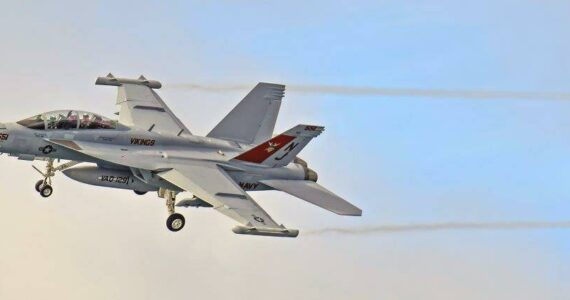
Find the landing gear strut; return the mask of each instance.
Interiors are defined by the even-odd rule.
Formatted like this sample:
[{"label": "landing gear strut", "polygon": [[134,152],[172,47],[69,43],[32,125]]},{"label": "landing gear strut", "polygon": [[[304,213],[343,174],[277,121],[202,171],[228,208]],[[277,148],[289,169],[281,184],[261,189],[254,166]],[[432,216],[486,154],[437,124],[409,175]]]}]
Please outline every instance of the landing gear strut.
[{"label": "landing gear strut", "polygon": [[52,195],[53,191],[53,187],[52,189],[51,184],[52,183],[51,178],[55,175],[54,164],[54,159],[50,157],[47,161],[45,173],[40,171],[39,169],[34,166],[33,166],[44,178],[43,180],[39,180],[35,185],[35,188],[37,192],[39,192],[42,197],[46,198]]},{"label": "landing gear strut", "polygon": [[163,189],[159,189],[159,196],[166,200],[166,205],[168,210],[169,216],[167,219],[166,224],[168,229],[173,232],[177,232],[181,230],[185,225],[185,220],[184,216],[180,214],[175,212],[175,204],[176,192],[171,190]]},{"label": "landing gear strut", "polygon": [[54,158],[48,158],[47,160],[46,169],[44,173],[39,169],[37,167],[33,166],[34,169],[40,173],[43,177],[43,179],[38,181],[35,185],[36,190],[42,197],[46,198],[51,196],[53,192],[53,187],[51,186],[52,182],[52,178],[57,171],[61,171],[68,168],[72,167],[78,164],[80,162],[72,161],[60,165],[54,168]]}]

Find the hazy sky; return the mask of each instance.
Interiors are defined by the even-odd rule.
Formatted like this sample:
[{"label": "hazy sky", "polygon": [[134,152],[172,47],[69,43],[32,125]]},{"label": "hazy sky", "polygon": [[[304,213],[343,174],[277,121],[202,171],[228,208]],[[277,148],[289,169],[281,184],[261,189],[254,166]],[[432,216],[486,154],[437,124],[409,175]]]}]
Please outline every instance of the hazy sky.
[{"label": "hazy sky", "polygon": [[[301,156],[319,173],[320,182],[365,210],[362,218],[340,217],[278,192],[252,194],[278,222],[302,231],[297,240],[234,235],[232,220],[209,209],[184,209],[188,227],[174,235],[165,228],[167,213],[163,201],[150,193],[141,197],[133,193],[83,185],[60,175],[54,179],[55,192],[47,201],[32,189],[39,177],[28,162],[2,156],[0,166],[0,299],[521,299],[568,299],[570,292],[570,229],[409,232],[360,235],[303,235],[304,231],[328,228],[368,228],[379,225],[454,222],[570,221],[570,102],[510,99],[480,100],[307,94],[291,91],[286,94],[276,131],[282,131],[302,122],[327,126],[326,132],[306,147]],[[170,87],[175,84],[238,85],[265,81],[289,84],[441,89],[570,92],[570,2],[563,1],[306,1],[131,1],[77,1],[59,2],[5,1],[0,12],[0,81],[3,93],[0,121],[15,121],[43,111],[68,108],[83,109],[113,116],[116,89],[94,86],[95,77],[111,72],[118,76],[134,77],[141,74],[162,81],[165,87],[158,92],[195,134],[206,134],[247,91],[211,92]]]}]

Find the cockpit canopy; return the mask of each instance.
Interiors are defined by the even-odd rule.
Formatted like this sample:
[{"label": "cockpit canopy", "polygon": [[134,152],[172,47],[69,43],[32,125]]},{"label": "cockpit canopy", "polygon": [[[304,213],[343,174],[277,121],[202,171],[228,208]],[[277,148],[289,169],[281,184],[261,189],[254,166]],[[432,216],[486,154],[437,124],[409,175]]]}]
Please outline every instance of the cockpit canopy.
[{"label": "cockpit canopy", "polygon": [[65,130],[84,129],[116,129],[117,125],[117,121],[90,112],[71,110],[60,110],[43,113],[17,122],[17,123],[30,129],[43,130],[52,130],[61,129]]}]

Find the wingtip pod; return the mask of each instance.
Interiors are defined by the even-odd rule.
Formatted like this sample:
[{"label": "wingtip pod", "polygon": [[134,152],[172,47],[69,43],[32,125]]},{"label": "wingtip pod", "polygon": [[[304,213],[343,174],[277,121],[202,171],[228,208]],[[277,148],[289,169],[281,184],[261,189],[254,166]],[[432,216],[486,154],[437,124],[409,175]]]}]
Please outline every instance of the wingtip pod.
[{"label": "wingtip pod", "polygon": [[278,228],[260,228],[237,225],[232,230],[235,234],[253,235],[266,236],[281,237],[285,237],[296,238],[299,234],[299,230],[294,229]]},{"label": "wingtip pod", "polygon": [[149,88],[156,89],[160,89],[162,86],[160,82],[155,80],[147,80],[142,74],[138,79],[118,78],[114,77],[110,72],[107,76],[103,77],[98,77],[95,83],[97,85],[103,85],[120,86],[123,84],[135,84],[148,86]]}]

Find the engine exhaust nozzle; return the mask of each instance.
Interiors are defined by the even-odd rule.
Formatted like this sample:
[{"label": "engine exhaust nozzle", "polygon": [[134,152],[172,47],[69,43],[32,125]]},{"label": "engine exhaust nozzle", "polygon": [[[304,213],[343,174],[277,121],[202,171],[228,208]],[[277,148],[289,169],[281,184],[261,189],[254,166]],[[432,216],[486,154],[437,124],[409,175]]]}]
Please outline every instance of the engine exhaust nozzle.
[{"label": "engine exhaust nozzle", "polygon": [[313,170],[309,168],[306,168],[305,171],[305,180],[314,181],[312,182],[317,182],[318,178],[318,173]]}]

